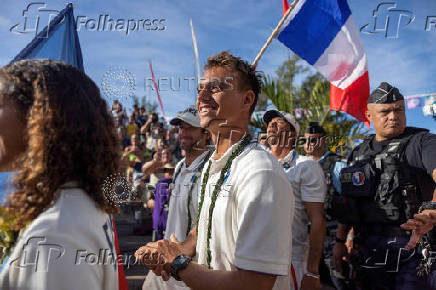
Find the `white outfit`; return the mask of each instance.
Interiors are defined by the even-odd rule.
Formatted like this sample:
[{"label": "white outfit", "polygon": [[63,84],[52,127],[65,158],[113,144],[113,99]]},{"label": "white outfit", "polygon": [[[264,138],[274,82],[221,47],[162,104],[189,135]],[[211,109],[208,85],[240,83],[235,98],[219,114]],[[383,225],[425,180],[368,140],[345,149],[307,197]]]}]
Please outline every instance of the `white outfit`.
[{"label": "white outfit", "polygon": [[326,189],[323,172],[318,163],[309,157],[298,155],[293,149],[287,156],[278,160],[282,165],[287,176],[292,186],[295,199],[295,212],[294,221],[292,227],[292,264],[295,270],[298,288],[301,286],[301,281],[305,273],[307,273],[307,263],[309,251],[309,235],[308,228],[310,221],[303,202],[324,202],[325,199]]},{"label": "white outfit", "polygon": [[[5,260],[0,270],[0,289],[33,289],[37,290],[80,289],[90,289],[113,290],[118,289],[118,276],[116,255],[112,225],[109,215],[97,208],[96,204],[81,188],[59,189],[59,195],[55,203],[29,224],[19,237],[16,245],[10,256]],[[69,186],[74,184],[68,182]]]},{"label": "white outfit", "polygon": [[[213,213],[210,247],[212,257],[211,264],[212,269],[229,271],[239,269],[277,275],[276,281],[273,289],[290,289],[290,270],[292,237],[291,228],[294,210],[294,202],[291,186],[281,167],[275,158],[255,143],[250,143],[240,155],[233,160],[229,173],[218,195]],[[209,159],[212,163],[204,197],[204,201],[198,226],[198,237],[196,250],[199,264],[207,265],[207,236],[208,216],[212,193],[221,171],[232,152],[240,143],[235,143],[219,160]],[[206,164],[203,169],[203,178],[209,164]]]},{"label": "white outfit", "polygon": [[[174,182],[174,187],[171,192],[171,196],[169,206],[168,216],[164,239],[170,240],[170,235],[174,233],[177,239],[181,242],[185,240],[188,226],[188,215],[187,207],[188,203],[188,195],[195,175],[200,175],[199,168],[208,153],[208,150],[195,159],[187,168],[184,158],[176,165],[175,174],[180,170],[180,172]],[[177,281],[171,277],[169,281],[164,282],[161,277],[157,276],[150,270],[144,282],[142,289],[146,290],[161,289],[190,289],[181,281]],[[196,182],[193,186],[191,194],[192,199],[189,208],[192,219],[192,224],[196,222],[198,210],[198,196],[200,188],[200,178],[197,178]],[[192,225],[189,226],[191,230]]]}]

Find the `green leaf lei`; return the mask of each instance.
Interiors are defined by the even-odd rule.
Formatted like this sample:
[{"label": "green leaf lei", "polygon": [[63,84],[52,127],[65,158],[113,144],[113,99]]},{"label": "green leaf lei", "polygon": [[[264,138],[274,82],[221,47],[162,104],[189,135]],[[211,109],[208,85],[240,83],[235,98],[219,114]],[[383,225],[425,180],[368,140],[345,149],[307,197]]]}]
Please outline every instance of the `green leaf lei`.
[{"label": "green leaf lei", "polygon": [[[228,159],[225,165],[220,172],[220,176],[216,184],[215,184],[211,199],[211,203],[209,208],[209,212],[207,232],[207,264],[208,268],[212,268],[210,266],[212,258],[210,248],[210,243],[212,228],[212,217],[215,205],[220,189],[223,184],[226,175],[229,170],[234,159],[243,151],[246,146],[250,143],[251,137],[250,135],[246,135],[236,149],[232,153]],[[204,201],[205,191],[206,187],[209,177],[210,170],[212,162],[210,160],[203,179],[200,196],[199,208],[197,218],[197,225],[198,226],[201,213]]]},{"label": "green leaf lei", "polygon": [[188,224],[186,234],[187,237],[192,227],[192,215],[190,211],[189,205],[191,204],[192,196],[192,192],[198,178],[201,174],[201,172],[205,164],[209,159],[212,153],[212,151],[209,151],[206,155],[202,161],[202,162],[198,168],[197,167],[197,171],[191,183],[191,185],[188,194],[187,210],[188,212]]}]

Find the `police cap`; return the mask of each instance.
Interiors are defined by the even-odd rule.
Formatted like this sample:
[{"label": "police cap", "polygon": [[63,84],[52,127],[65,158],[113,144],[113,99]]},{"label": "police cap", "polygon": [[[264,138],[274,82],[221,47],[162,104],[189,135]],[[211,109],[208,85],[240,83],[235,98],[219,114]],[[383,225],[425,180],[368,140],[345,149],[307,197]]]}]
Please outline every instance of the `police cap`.
[{"label": "police cap", "polygon": [[403,95],[400,93],[398,89],[392,86],[388,83],[386,82],[382,82],[371,94],[368,100],[368,103],[385,104],[393,103],[404,99]]}]

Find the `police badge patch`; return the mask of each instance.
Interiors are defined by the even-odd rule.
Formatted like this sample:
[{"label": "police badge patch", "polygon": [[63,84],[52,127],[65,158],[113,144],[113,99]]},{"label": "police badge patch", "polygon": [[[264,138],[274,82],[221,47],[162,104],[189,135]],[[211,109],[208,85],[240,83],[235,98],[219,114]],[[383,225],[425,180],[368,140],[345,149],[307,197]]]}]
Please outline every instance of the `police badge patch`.
[{"label": "police badge patch", "polygon": [[352,181],[353,185],[358,186],[359,186],[363,185],[365,180],[365,176],[363,172],[359,171],[358,172],[354,172],[352,177]]}]

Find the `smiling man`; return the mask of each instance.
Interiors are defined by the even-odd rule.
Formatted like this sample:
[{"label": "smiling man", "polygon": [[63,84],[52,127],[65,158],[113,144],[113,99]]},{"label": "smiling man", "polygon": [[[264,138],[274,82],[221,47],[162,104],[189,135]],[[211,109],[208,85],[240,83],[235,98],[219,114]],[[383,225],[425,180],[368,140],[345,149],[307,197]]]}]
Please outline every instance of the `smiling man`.
[{"label": "smiling man", "polygon": [[325,233],[324,202],[326,192],[326,188],[322,169],[317,162],[308,157],[299,155],[295,150],[295,140],[299,133],[300,128],[294,117],[290,114],[282,111],[270,110],[264,113],[263,119],[267,126],[267,135],[271,149],[271,154],[276,158],[283,167],[285,173],[292,186],[295,200],[295,217],[292,226],[292,263],[295,273],[295,280],[293,284],[293,289],[310,290],[320,289],[319,264],[322,253]]},{"label": "smiling man", "polygon": [[[202,174],[197,225],[183,243],[178,243],[174,237],[169,241],[159,241],[144,248],[136,253],[137,257],[158,275],[168,280],[170,272],[173,277],[184,281],[192,289],[290,289],[291,229],[294,204],[291,186],[277,160],[256,143],[251,141],[248,129],[249,120],[255,107],[260,88],[259,78],[254,69],[246,62],[228,52],[222,52],[209,58],[205,68],[204,78],[199,88],[197,103],[201,121],[201,126],[210,132],[217,148],[204,168]],[[197,262],[190,261],[195,254]]]},{"label": "smiling man", "polygon": [[[173,178],[171,194],[168,202],[159,213],[168,216],[164,236],[168,241],[173,233],[179,241],[184,241],[192,226],[197,217],[199,184],[199,176],[211,153],[206,147],[209,143],[210,135],[206,130],[200,127],[200,120],[197,109],[193,107],[189,107],[181,112],[174,118],[170,122],[171,125],[178,127],[178,138],[182,149],[186,152],[185,157],[176,166],[175,173]],[[183,282],[173,280],[173,278],[166,282],[150,271],[147,276],[142,288],[145,289],[182,289],[187,287]],[[153,222],[159,222],[154,219]]]},{"label": "smiling man", "polygon": [[[334,251],[335,268],[340,271],[343,257],[347,256],[345,241],[349,226],[353,226],[355,236],[354,243],[355,249],[359,251],[356,267],[359,277],[358,282],[363,289],[435,289],[427,284],[429,268],[427,272],[421,253],[422,249],[417,250],[406,250],[410,236],[399,226],[414,215],[423,201],[430,201],[435,196],[436,166],[436,136],[421,128],[406,127],[404,98],[397,88],[383,82],[371,95],[368,101],[367,117],[373,123],[375,134],[370,136],[354,149],[348,159],[348,166],[341,171],[341,178],[343,198],[343,213],[338,216],[340,222],[336,236]],[[436,249],[436,240],[430,240],[429,248]]]}]

